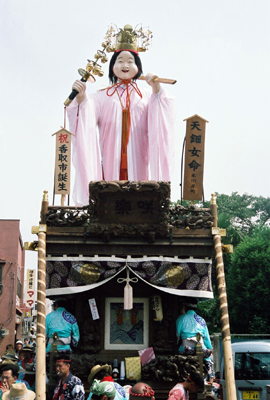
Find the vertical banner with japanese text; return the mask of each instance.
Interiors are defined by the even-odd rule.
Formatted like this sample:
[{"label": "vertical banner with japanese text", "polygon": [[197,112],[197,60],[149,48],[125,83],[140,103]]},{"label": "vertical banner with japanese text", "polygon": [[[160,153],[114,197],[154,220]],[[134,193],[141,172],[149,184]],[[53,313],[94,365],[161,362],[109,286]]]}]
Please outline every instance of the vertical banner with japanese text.
[{"label": "vertical banner with japanese text", "polygon": [[186,135],[185,158],[184,181],[183,200],[202,200],[203,194],[203,182],[204,162],[205,132],[206,120],[197,115],[194,115],[186,120]]},{"label": "vertical banner with japanese text", "polygon": [[26,301],[27,307],[32,308],[34,307],[35,299],[35,270],[29,269],[27,271],[27,278],[26,297]]},{"label": "vertical banner with japanese text", "polygon": [[60,128],[62,129],[52,135],[56,135],[56,150],[55,155],[56,153],[55,164],[55,194],[60,194],[65,195],[70,194],[70,170],[71,148],[71,135],[73,134],[64,128]]}]

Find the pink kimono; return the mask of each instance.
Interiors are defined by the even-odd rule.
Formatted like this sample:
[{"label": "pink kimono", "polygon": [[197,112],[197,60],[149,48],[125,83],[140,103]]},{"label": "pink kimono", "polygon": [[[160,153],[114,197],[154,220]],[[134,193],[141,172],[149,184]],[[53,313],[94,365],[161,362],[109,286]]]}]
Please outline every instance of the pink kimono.
[{"label": "pink kimono", "polygon": [[[74,203],[79,206],[89,204],[89,197],[88,186],[90,181],[99,180],[119,180],[121,153],[122,129],[122,108],[120,98],[125,105],[125,92],[123,88],[119,87],[112,97],[107,95],[107,90],[102,90],[93,94],[79,105],[75,98],[67,109],[70,131],[75,134],[73,141],[73,163],[76,171],[73,195]],[[133,90],[131,94],[131,103],[130,107],[131,123],[127,152],[128,166],[128,180],[160,180],[170,181],[172,172],[174,147],[174,99],[165,92],[164,87],[156,94],[151,89],[141,90],[142,98]]]},{"label": "pink kimono", "polygon": [[168,400],[189,400],[188,391],[187,393],[181,383],[178,384],[172,388],[169,394]]}]

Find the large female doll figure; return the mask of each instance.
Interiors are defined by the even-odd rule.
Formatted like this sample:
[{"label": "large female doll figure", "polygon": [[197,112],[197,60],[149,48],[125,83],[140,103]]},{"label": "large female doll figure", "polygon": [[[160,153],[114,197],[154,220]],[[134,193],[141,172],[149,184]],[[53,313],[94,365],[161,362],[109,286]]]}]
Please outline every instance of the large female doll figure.
[{"label": "large female doll figure", "polygon": [[85,205],[89,203],[88,185],[91,180],[137,180],[141,181],[150,180],[161,180],[170,181],[173,163],[174,109],[174,99],[166,93],[160,83],[154,81],[156,75],[150,73],[146,75],[146,81],[153,89],[139,89],[136,82],[142,73],[141,61],[138,55],[136,40],[132,43],[118,42],[109,67],[109,76],[112,86],[87,97],[86,92],[86,84],[79,80],[74,83],[72,88],[78,90],[78,94],[67,109],[68,114],[70,131],[76,135],[73,141],[73,163],[76,171],[73,198],[76,205]]}]

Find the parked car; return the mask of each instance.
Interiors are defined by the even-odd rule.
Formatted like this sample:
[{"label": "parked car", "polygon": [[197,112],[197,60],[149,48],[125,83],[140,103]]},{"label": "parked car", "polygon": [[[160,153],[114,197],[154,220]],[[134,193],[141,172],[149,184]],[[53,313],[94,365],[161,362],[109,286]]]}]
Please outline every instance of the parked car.
[{"label": "parked car", "polygon": [[[270,385],[270,341],[242,341],[244,342],[232,343],[232,351],[234,367],[237,396],[237,400],[267,400],[267,392],[266,385]],[[224,371],[224,359],[222,359],[221,368],[221,378],[220,382],[223,390],[223,400],[226,400],[226,385]]]}]

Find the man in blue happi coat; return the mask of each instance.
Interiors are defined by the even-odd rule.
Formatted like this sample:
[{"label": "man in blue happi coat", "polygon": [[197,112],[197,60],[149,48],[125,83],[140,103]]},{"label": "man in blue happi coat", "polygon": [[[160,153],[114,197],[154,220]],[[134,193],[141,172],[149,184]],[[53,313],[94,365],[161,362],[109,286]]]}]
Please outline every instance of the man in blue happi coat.
[{"label": "man in blue happi coat", "polygon": [[56,361],[55,367],[57,375],[60,379],[57,386],[54,391],[53,400],[85,400],[85,393],[83,385],[80,379],[72,374],[70,371],[71,360],[64,356],[59,356]]},{"label": "man in blue happi coat", "polygon": [[212,346],[207,326],[205,320],[196,313],[197,305],[197,300],[194,298],[189,298],[185,303],[185,309],[186,313],[179,316],[176,322],[176,333],[178,341],[179,346],[178,350],[181,355],[181,353],[188,354],[193,354],[191,350],[195,349],[198,342],[195,334],[200,333],[201,337],[200,341],[203,349],[208,349],[208,352],[204,350],[204,364],[206,368],[207,374],[210,379],[214,376],[212,353]]},{"label": "man in blue happi coat", "polygon": [[208,330],[205,320],[197,314],[195,311],[197,307],[197,300],[193,298],[189,298],[191,299],[185,302],[185,307],[186,313],[179,316],[176,322],[176,332],[178,340],[180,339],[180,345],[179,349],[178,349],[180,353],[184,352],[185,346],[192,347],[196,347],[197,341],[196,336],[197,332],[201,334],[201,341],[203,349],[212,349],[212,347]]},{"label": "man in blue happi coat", "polygon": [[[70,313],[66,310],[65,306],[68,301],[64,298],[58,298],[54,300],[53,307],[54,311],[48,314],[46,318],[46,335],[47,343],[46,352],[50,352],[51,348],[51,345],[53,342],[57,344],[57,351],[64,352],[71,352],[71,346],[75,348],[78,344],[80,336],[78,325],[75,317]],[[53,338],[55,333],[58,335],[58,339],[54,342]]]}]

